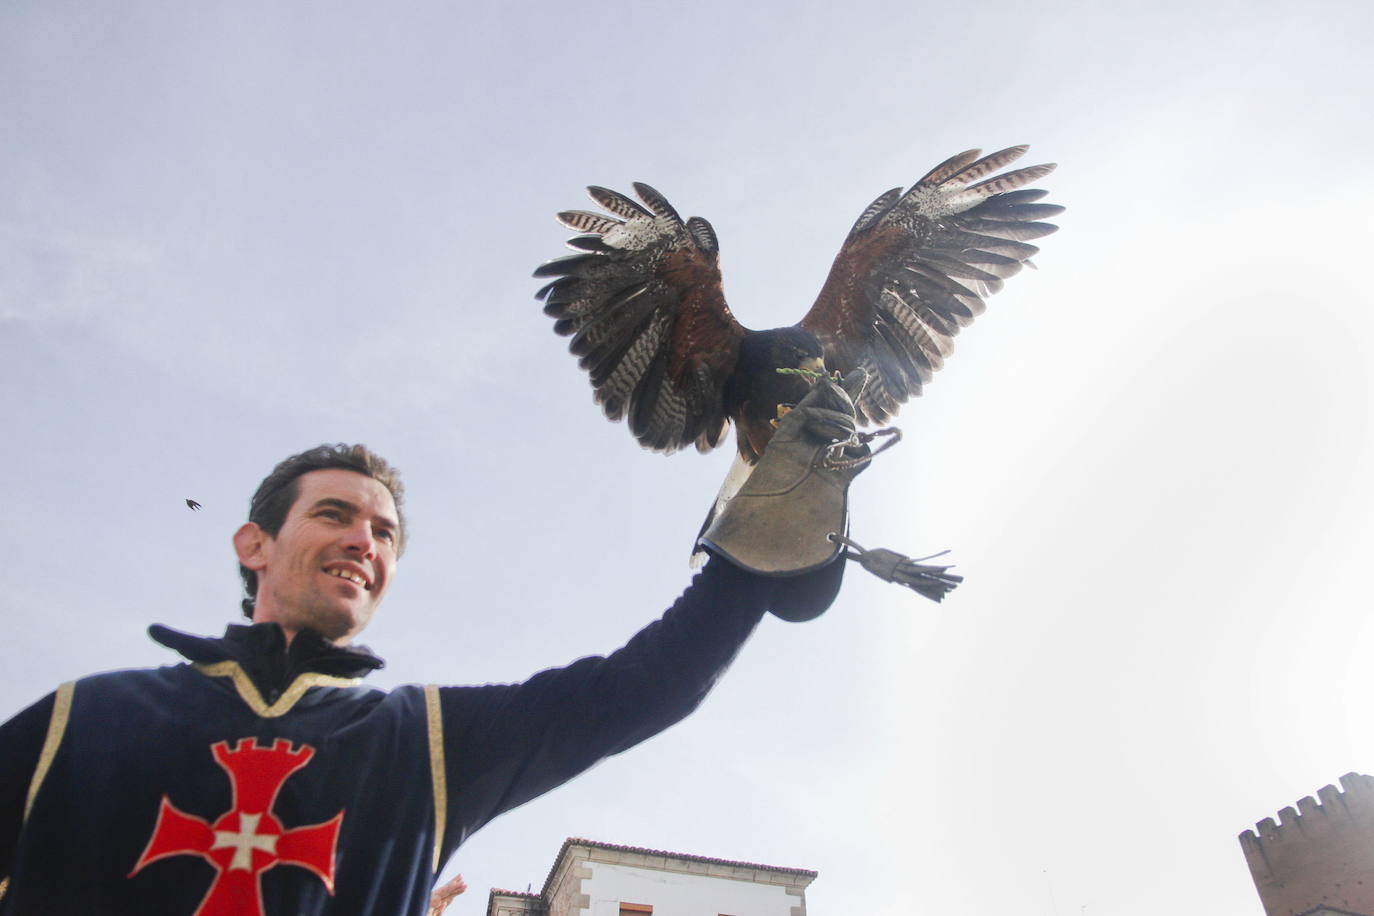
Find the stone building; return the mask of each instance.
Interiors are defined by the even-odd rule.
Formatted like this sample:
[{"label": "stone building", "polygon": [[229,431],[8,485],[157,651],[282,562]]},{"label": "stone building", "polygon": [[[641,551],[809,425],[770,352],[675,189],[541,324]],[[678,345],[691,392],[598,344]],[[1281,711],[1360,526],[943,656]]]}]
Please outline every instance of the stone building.
[{"label": "stone building", "polygon": [[1374,916],[1374,777],[1352,773],[1340,777],[1341,789],[1328,785],[1318,791],[1316,801],[1310,795],[1279,811],[1279,822],[1265,817],[1254,828],[1241,833],[1239,839],[1267,916]]},{"label": "stone building", "polygon": [[486,916],[704,916],[806,916],[805,891],[818,873],[798,868],[778,867],[570,838],[565,841],[539,893],[525,893],[492,889]]}]

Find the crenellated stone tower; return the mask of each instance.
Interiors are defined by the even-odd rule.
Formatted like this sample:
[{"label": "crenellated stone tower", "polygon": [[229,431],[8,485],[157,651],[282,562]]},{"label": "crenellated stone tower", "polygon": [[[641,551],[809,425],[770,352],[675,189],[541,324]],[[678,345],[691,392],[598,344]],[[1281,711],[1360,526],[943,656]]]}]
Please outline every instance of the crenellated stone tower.
[{"label": "crenellated stone tower", "polygon": [[1374,916],[1374,777],[1352,773],[1340,777],[1341,790],[1329,784],[1318,791],[1318,801],[1309,796],[1279,811],[1280,824],[1270,817],[1257,822],[1256,829],[1242,832],[1239,839],[1267,916]]}]

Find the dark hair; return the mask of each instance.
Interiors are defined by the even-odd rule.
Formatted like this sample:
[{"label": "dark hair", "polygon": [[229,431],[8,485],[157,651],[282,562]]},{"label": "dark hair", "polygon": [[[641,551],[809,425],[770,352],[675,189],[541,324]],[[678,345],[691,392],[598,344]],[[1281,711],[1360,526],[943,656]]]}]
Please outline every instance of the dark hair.
[{"label": "dark hair", "polygon": [[[398,471],[362,444],[320,445],[281,461],[261,483],[251,499],[249,520],[275,539],[299,493],[298,479],[303,475],[316,470],[335,469],[351,470],[377,480],[390,492],[397,509],[398,534],[397,555],[402,553],[406,544],[406,524],[402,508],[404,488]],[[240,564],[239,569],[246,595],[241,604],[244,615],[251,619],[254,613],[258,583],[256,573]]]}]

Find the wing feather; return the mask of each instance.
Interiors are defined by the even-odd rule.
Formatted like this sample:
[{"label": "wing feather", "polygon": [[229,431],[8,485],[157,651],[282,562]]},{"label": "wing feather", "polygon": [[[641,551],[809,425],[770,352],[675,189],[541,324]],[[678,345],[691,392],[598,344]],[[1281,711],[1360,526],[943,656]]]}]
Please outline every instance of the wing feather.
[{"label": "wing feather", "polygon": [[570,238],[565,244],[572,249],[591,252],[605,253],[611,250],[601,239],[599,235],[581,235]]},{"label": "wing feather", "polygon": [[564,211],[557,214],[557,219],[568,228],[586,233],[605,234],[620,226],[624,225],[623,221],[610,218],[600,214],[580,210],[576,211]]},{"label": "wing feather", "polygon": [[972,186],[967,190],[980,192],[985,197],[1013,190],[1037,180],[1051,173],[1055,169],[1055,164],[1041,164],[1004,173],[987,179]]},{"label": "wing feather", "polygon": [[569,344],[569,351],[575,356],[585,359],[600,353],[631,331],[633,327],[642,324],[642,320],[656,305],[652,297],[647,295],[649,285],[645,283],[625,288],[607,297],[603,309],[592,314],[589,319],[580,323]]},{"label": "wing feather", "polygon": [[700,247],[706,252],[715,253],[719,251],[719,244],[713,228],[709,222],[700,217],[691,217],[686,224],[686,228]]},{"label": "wing feather", "polygon": [[[892,322],[881,321],[874,324],[875,333],[869,345],[876,363],[881,368],[886,387],[897,403],[903,403],[912,396],[911,385],[908,378],[908,370],[909,360],[902,360],[898,355],[902,348],[900,343],[894,335]],[[919,384],[919,374],[911,366],[911,378]]]},{"label": "wing feather", "polygon": [[902,190],[899,186],[888,191],[873,201],[861,214],[851,229],[852,233],[868,227],[879,217],[885,214],[901,196]]},{"label": "wing feather", "polygon": [[966,220],[966,229],[989,237],[1020,241],[1029,241],[1049,235],[1056,231],[1058,227],[1052,224],[1034,221],[1024,222],[1014,222],[989,218],[978,218]]},{"label": "wing feather", "polygon": [[655,189],[647,184],[640,182],[634,182],[633,186],[640,197],[658,217],[668,220],[677,226],[682,226],[683,222],[680,216],[663,195]]},{"label": "wing feather", "polygon": [[1018,145],[1000,151],[984,157],[961,169],[947,180],[970,183],[1009,164],[1022,156],[1028,149],[1028,145]]},{"label": "wing feather", "polygon": [[954,155],[948,159],[936,166],[918,180],[915,186],[939,184],[949,179],[978,159],[982,150],[970,149]]},{"label": "wing feather", "polygon": [[901,345],[901,350],[908,354],[917,371],[917,375],[922,383],[929,382],[934,371],[943,366],[943,358],[952,350],[952,340],[923,314],[924,309],[919,305],[914,306],[894,290],[885,290],[882,300],[882,308],[892,320],[890,322]]},{"label": "wing feather", "polygon": [[609,189],[597,186],[590,186],[587,190],[592,199],[608,211],[624,218],[629,219],[649,217],[650,213],[637,203],[624,195]]},{"label": "wing feather", "polygon": [[630,341],[623,355],[613,363],[608,361],[601,371],[604,380],[598,384],[597,378],[593,377],[596,402],[602,405],[605,415],[614,422],[624,418],[632,396],[640,380],[649,370],[667,330],[668,320],[666,316],[656,314],[651,319],[644,332]]},{"label": "wing feather", "polygon": [[696,216],[685,222],[663,195],[644,183],[633,185],[643,205],[617,192],[593,185],[587,191],[610,215],[575,209],[556,214],[560,222],[579,233],[567,243],[579,253],[550,261],[536,269],[535,276],[552,278],[537,294],[559,335],[570,337],[569,349],[589,375],[596,402],[610,420],[627,420],[631,433],[646,448],[669,453],[692,444],[705,452],[721,442],[728,423],[723,404],[723,388],[738,356],[739,342],[747,332],[734,318],[725,301],[718,266],[718,240],[709,222]]},{"label": "wing feather", "polygon": [[534,276],[538,277],[553,276],[561,276],[573,274],[578,268],[593,263],[591,256],[587,254],[577,254],[575,255],[568,255],[548,261],[536,268]]},{"label": "wing feather", "polygon": [[1064,211],[1061,206],[1039,203],[1047,192],[1025,186],[1052,172],[1052,163],[1001,171],[1027,152],[1023,144],[982,156],[978,149],[961,152],[936,166],[904,192],[899,189],[884,194],[863,210],[847,237],[816,302],[799,324],[823,341],[828,367],[844,372],[863,367],[871,378],[857,405],[864,421],[882,422],[925,386],[952,351],[954,336],[984,310],[986,297],[1000,290],[1040,249],[1029,242],[1055,232],[1058,226],[1043,221]]}]

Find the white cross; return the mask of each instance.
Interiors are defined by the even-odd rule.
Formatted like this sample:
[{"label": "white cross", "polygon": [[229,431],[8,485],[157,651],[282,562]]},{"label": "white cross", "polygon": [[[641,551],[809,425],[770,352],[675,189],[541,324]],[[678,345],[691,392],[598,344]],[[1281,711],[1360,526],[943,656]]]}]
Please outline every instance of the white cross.
[{"label": "white cross", "polygon": [[255,832],[263,814],[239,813],[239,832],[223,831],[216,830],[212,849],[232,847],[236,850],[228,870],[251,870],[251,853],[254,848],[275,856],[278,836],[274,834],[259,835]]}]

